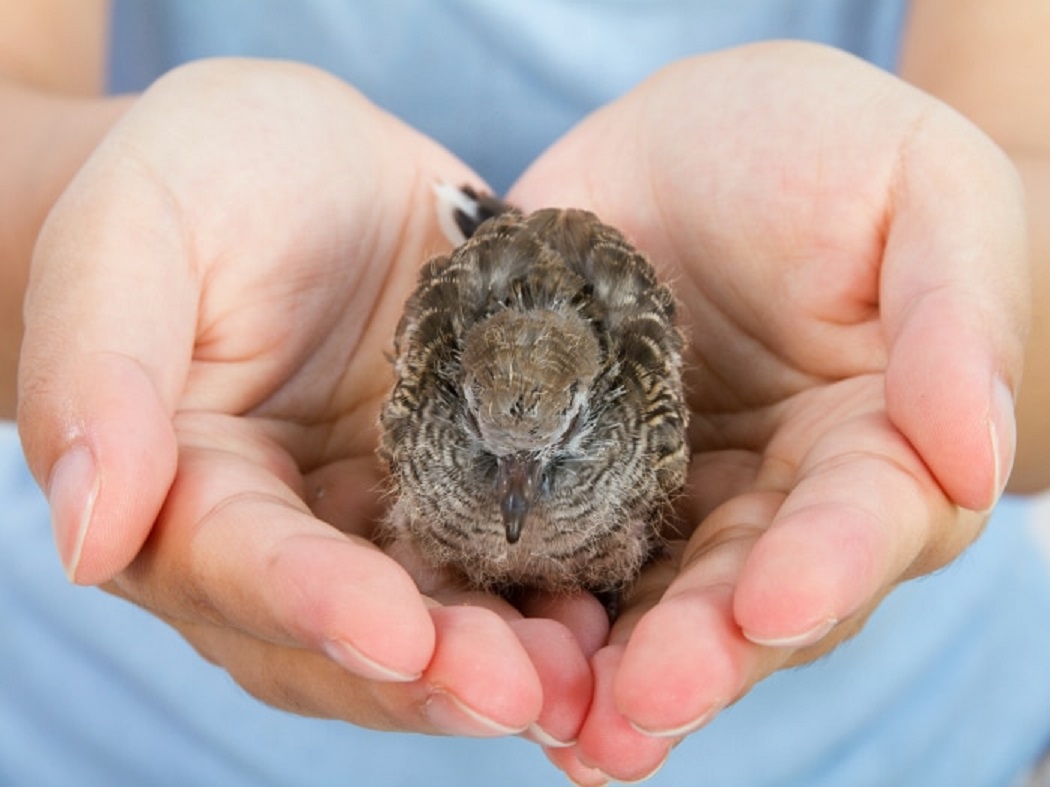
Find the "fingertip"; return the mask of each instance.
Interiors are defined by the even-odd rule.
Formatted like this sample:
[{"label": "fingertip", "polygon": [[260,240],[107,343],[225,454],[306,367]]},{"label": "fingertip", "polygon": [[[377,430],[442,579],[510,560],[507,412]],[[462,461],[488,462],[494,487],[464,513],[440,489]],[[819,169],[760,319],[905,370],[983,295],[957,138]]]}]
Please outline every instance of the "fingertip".
[{"label": "fingertip", "polygon": [[379,682],[404,683],[415,681],[421,676],[421,672],[406,672],[387,665],[367,655],[352,643],[342,639],[332,638],[325,641],[322,646],[325,653],[330,659],[348,671],[361,677]]},{"label": "fingertip", "polygon": [[685,590],[663,600],[640,619],[627,644],[613,685],[617,706],[636,731],[647,736],[665,739],[678,738],[699,728],[716,715],[744,686],[748,659],[744,652],[751,646],[740,637],[730,613],[730,588]]},{"label": "fingertip", "polygon": [[795,648],[813,644],[828,634],[840,620],[847,618],[864,604],[881,586],[888,563],[892,561],[892,548],[884,541],[885,533],[865,512],[833,505],[815,505],[795,512],[775,525],[756,543],[743,568],[733,600],[733,615],[747,639],[756,644],[774,647]]},{"label": "fingertip", "polygon": [[470,709],[470,716],[487,721],[492,730],[523,732],[538,719],[543,707],[543,687],[524,647],[504,620],[492,611],[479,606],[436,607],[430,610],[436,633],[436,642],[433,656],[424,673],[424,681],[454,696],[457,705]]},{"label": "fingertip", "polygon": [[452,692],[439,689],[430,694],[425,704],[425,713],[430,723],[445,734],[473,737],[504,737],[524,732],[526,728],[503,723],[476,709]]},{"label": "fingertip", "polygon": [[574,742],[588,710],[593,690],[593,681],[589,665],[574,634],[563,625],[553,620],[538,618],[527,618],[509,622],[527,652],[543,687],[543,706],[538,718],[530,727],[530,733],[537,742],[550,747],[565,747]]},{"label": "fingertip", "polygon": [[557,748],[545,747],[544,751],[550,762],[563,772],[567,779],[578,787],[603,787],[610,783],[610,778],[599,769],[587,766],[580,762],[573,748]]},{"label": "fingertip", "polygon": [[991,290],[983,300],[942,282],[926,282],[928,290],[892,310],[901,313],[888,322],[892,345],[886,369],[886,408],[891,421],[910,442],[953,504],[975,511],[988,511],[1003,493],[1016,450],[1014,391],[1023,356],[1024,318],[1015,313],[1024,309],[1000,307],[1000,312],[991,312],[996,293]]},{"label": "fingertip", "polygon": [[41,392],[19,411],[19,426],[27,456],[45,482],[57,548],[68,577],[78,584],[95,585],[113,578],[131,562],[147,538],[174,477],[178,452],[171,421],[144,370],[130,359],[117,356],[92,358],[89,371],[68,381],[69,392]]},{"label": "fingertip", "polygon": [[417,676],[423,673],[434,656],[437,636],[433,616],[411,578],[396,564],[380,552],[364,548],[360,552],[371,557],[371,568],[366,570],[359,560],[353,575],[355,603],[335,612],[343,616],[343,629],[352,628],[361,653],[397,676]]},{"label": "fingertip", "polygon": [[642,780],[652,775],[665,761],[673,745],[673,740],[645,735],[638,731],[618,708],[614,690],[617,675],[624,658],[624,646],[615,645],[604,648],[594,655],[591,662],[595,683],[594,696],[590,711],[577,740],[576,753],[582,764],[619,781],[632,782]]},{"label": "fingertip", "polygon": [[[406,682],[419,678],[434,657],[436,637],[433,617],[411,578],[396,562],[370,545],[359,543],[325,527],[317,531],[314,519],[303,514],[302,531],[278,541],[265,561],[267,575],[244,575],[244,583],[265,582],[267,605],[295,640],[310,643],[352,673],[375,681]],[[259,515],[252,509],[241,514],[246,521]],[[227,546],[219,543],[213,549]]]}]

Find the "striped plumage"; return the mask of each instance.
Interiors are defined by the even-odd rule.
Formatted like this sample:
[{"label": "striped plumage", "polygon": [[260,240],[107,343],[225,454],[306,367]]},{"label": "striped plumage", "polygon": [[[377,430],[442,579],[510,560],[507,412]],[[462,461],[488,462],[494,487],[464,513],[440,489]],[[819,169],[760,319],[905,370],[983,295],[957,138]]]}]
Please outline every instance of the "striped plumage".
[{"label": "striped plumage", "polygon": [[617,232],[586,211],[546,209],[527,215],[508,208],[450,254],[425,263],[394,339],[396,384],[383,412],[381,454],[389,462],[395,499],[386,527],[387,537],[406,540],[430,564],[458,569],[474,586],[503,590],[523,586],[559,591],[581,587],[597,591],[618,591],[631,581],[659,541],[657,531],[668,500],[683,484],[688,456],[685,444],[686,411],[681,384],[681,338],[673,324],[674,304],[670,289],[658,283],[650,263]]}]

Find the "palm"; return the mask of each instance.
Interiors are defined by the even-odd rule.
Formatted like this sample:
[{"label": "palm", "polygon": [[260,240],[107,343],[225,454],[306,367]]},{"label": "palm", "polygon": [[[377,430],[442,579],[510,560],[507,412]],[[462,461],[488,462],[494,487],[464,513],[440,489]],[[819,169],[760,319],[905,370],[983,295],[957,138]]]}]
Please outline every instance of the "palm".
[{"label": "palm", "polygon": [[[456,167],[455,163],[386,118],[369,118],[367,104],[347,91],[340,106],[331,104],[337,85],[314,74],[292,74],[264,85],[272,96],[255,95],[218,117],[206,107],[169,115],[171,126],[148,150],[148,160],[128,165],[144,174],[128,176],[137,199],[148,204],[158,191],[168,198],[147,221],[163,227],[179,227],[181,234],[161,237],[154,252],[169,269],[171,295],[196,300],[195,321],[178,327],[194,336],[183,379],[171,381],[182,477],[195,478],[196,463],[210,463],[212,472],[231,473],[238,462],[257,473],[255,493],[271,495],[297,507],[314,502],[352,532],[364,533],[377,491],[372,463],[377,402],[391,379],[383,353],[394,331],[399,304],[426,249],[437,244],[425,188],[418,188],[417,167]],[[199,515],[246,494],[244,483],[176,486],[169,509],[192,496]],[[407,138],[397,161],[376,162],[384,121]],[[298,101],[275,112],[269,101],[288,101],[281,88],[299,91]],[[183,521],[184,513],[163,519],[153,536],[154,546],[167,535],[166,520]],[[333,505],[347,494],[356,498],[351,507]],[[311,118],[324,100],[325,120]],[[183,155],[188,136],[194,156]]]}]

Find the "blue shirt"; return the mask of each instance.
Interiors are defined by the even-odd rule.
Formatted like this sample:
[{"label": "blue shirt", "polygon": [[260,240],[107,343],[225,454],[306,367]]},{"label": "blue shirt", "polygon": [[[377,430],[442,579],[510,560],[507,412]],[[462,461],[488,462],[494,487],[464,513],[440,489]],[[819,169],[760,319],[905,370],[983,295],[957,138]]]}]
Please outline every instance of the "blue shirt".
[{"label": "blue shirt", "polygon": [[804,38],[836,45],[889,69],[895,64],[904,2],[900,0],[529,0],[312,0],[300,3],[284,0],[117,0],[111,64],[111,84],[115,91],[140,90],[167,69],[184,61],[215,55],[247,55],[302,60],[341,75],[377,103],[449,148],[501,193],[539,153],[591,110],[621,95],[663,65],[686,56],[751,41],[781,37]]},{"label": "blue shirt", "polygon": [[[377,102],[443,143],[502,191],[544,147],[593,108],[621,94],[661,65],[689,54],[769,37],[799,37],[835,44],[892,69],[904,10],[901,0],[738,0],[728,3],[675,0],[536,0],[526,3],[474,0],[326,1],[228,0],[117,0],[111,82],[115,90],[140,88],[173,64],[197,57],[231,53],[294,58],[315,63],[347,78]],[[560,778],[534,745],[516,739],[470,740],[371,732],[337,722],[301,718],[266,707],[244,694],[222,671],[205,662],[166,625],[123,601],[66,583],[54,551],[45,503],[25,468],[12,429],[0,433],[0,785],[416,785],[460,787],[559,783]],[[816,664],[775,674],[677,749],[651,784],[744,787],[1008,786],[1050,739],[1050,577],[1022,525],[1024,506],[1009,499],[1000,505],[984,536],[950,568],[898,588],[882,605],[859,636]]]}]

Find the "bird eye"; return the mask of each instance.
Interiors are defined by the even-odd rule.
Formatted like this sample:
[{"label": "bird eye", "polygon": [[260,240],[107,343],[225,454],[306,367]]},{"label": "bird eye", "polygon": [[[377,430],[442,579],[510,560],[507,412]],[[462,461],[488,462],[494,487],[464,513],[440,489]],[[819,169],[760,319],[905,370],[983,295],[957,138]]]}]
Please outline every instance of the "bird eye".
[{"label": "bird eye", "polygon": [[466,431],[475,437],[480,439],[481,435],[481,430],[473,410],[469,407],[464,408]]},{"label": "bird eye", "polygon": [[579,388],[579,380],[574,380],[569,386],[568,390],[569,396],[569,403],[566,408],[567,409],[573,406],[576,400]]}]

